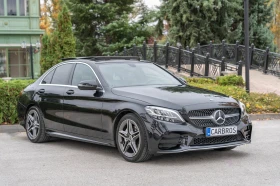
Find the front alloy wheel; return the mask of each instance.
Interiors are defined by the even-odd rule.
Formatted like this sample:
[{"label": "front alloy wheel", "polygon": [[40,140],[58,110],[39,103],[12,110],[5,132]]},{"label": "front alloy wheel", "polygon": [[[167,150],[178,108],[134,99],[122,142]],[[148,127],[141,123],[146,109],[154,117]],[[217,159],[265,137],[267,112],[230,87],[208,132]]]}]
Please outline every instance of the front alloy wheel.
[{"label": "front alloy wheel", "polygon": [[130,162],[138,162],[145,161],[151,158],[152,156],[153,155],[149,154],[147,137],[144,124],[140,121],[136,115],[132,114],[127,114],[119,121],[116,132],[116,144],[118,148],[119,152],[120,152],[124,159]]},{"label": "front alloy wheel", "polygon": [[126,156],[131,158],[135,156],[138,152],[140,147],[141,141],[141,139],[139,129],[135,122],[134,121],[130,119],[125,119],[121,124],[119,128],[118,137],[118,142],[123,154]]}]

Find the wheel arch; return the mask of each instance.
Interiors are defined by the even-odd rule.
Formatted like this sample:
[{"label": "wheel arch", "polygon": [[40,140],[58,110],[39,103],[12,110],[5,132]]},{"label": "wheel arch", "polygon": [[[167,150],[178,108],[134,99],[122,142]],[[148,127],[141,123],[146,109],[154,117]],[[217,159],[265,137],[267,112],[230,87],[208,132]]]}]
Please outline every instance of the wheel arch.
[{"label": "wheel arch", "polygon": [[113,137],[115,145],[116,145],[116,132],[119,121],[126,115],[129,114],[133,114],[137,116],[137,117],[140,121],[140,123],[141,121],[143,125],[146,129],[146,127],[143,120],[139,114],[134,110],[130,109],[125,109],[121,110],[115,118],[113,122],[114,127],[113,128]]},{"label": "wheel arch", "polygon": [[40,109],[39,105],[37,103],[33,102],[31,103],[29,103],[26,108],[24,115],[24,125],[22,125],[25,129],[25,125],[26,115],[29,109],[34,106],[38,107]]}]

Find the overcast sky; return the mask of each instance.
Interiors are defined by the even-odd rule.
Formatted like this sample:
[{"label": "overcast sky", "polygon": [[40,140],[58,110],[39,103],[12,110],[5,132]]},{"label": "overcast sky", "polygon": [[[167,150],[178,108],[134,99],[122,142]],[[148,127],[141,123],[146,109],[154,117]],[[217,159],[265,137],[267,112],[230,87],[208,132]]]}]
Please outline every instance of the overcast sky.
[{"label": "overcast sky", "polygon": [[160,5],[160,0],[144,0],[147,5],[151,8],[155,6],[156,4],[156,6],[159,5]]}]

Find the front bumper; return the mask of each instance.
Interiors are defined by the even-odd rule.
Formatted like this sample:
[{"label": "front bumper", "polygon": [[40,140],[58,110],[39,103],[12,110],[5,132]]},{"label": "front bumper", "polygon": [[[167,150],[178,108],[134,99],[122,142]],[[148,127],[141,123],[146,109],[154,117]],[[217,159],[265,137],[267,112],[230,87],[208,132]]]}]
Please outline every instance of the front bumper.
[{"label": "front bumper", "polygon": [[150,153],[154,154],[177,153],[189,151],[207,150],[238,146],[251,143],[252,124],[248,117],[242,119],[237,123],[233,125],[237,125],[238,135],[233,136],[215,137],[205,137],[205,128],[195,126],[191,124],[187,123],[177,124],[161,121],[156,120],[147,116],[145,123],[148,133],[148,137],[149,149]]},{"label": "front bumper", "polygon": [[178,149],[170,150],[160,150],[156,152],[160,154],[173,153],[179,153],[189,151],[195,151],[206,150],[217,149],[221,148],[234,147],[243,145],[251,143],[252,142],[248,140],[244,140],[244,141],[235,142],[220,144],[213,145],[199,146],[194,146],[180,145]]}]

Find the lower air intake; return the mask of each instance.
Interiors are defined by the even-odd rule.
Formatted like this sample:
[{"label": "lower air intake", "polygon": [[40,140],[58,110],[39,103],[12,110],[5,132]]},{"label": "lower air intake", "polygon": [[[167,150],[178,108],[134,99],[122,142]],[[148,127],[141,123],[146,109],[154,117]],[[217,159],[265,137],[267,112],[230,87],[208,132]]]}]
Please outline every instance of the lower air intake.
[{"label": "lower air intake", "polygon": [[243,136],[242,134],[238,134],[238,135],[225,136],[217,137],[208,137],[210,138],[202,137],[196,137],[194,138],[192,143],[191,146],[208,145],[222,144],[225,143],[241,141],[243,140]]}]

